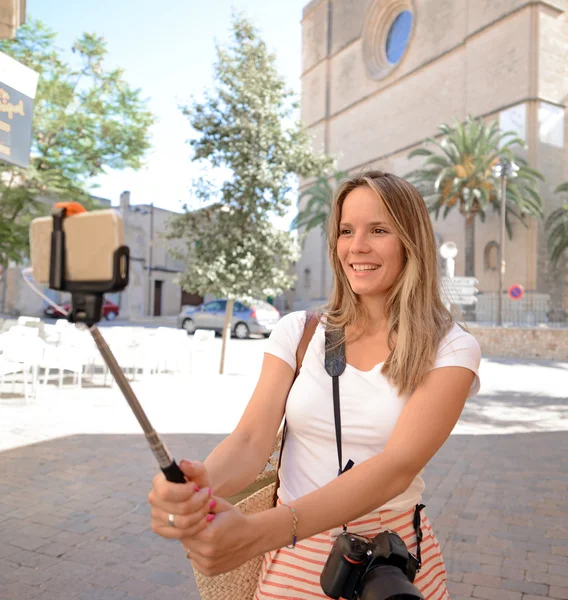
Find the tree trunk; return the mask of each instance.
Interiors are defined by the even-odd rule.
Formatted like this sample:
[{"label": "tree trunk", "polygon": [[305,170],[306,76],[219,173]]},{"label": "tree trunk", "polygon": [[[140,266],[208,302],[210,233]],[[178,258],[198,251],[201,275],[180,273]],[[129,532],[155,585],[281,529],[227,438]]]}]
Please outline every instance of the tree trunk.
[{"label": "tree trunk", "polygon": [[234,299],[228,299],[226,306],[226,312],[223,331],[222,338],[222,344],[220,364],[220,368],[219,373],[223,375],[224,369],[225,355],[227,339],[231,334],[231,322],[233,313],[234,303]]},{"label": "tree trunk", "polygon": [[465,277],[475,277],[475,215],[470,214],[465,217]]},{"label": "tree trunk", "polygon": [[[7,266],[4,267],[0,265],[1,270],[2,268],[2,273],[1,277],[2,281],[2,292],[0,300],[0,314],[5,313],[6,309],[7,282]],[[6,261],[6,265],[9,263]]]}]

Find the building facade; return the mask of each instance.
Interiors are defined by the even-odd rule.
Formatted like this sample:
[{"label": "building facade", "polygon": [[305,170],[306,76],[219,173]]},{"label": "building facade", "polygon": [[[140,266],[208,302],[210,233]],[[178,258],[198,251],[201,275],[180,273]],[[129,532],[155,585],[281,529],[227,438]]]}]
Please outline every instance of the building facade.
[{"label": "building facade", "polygon": [[25,23],[26,17],[26,0],[0,0],[0,39],[7,39],[12,38],[15,36],[17,28]]},{"label": "building facade", "polygon": [[121,308],[121,313],[124,317],[134,319],[146,316],[170,316],[179,314],[182,304],[197,304],[203,299],[196,295],[186,294],[176,282],[176,276],[184,270],[184,263],[173,259],[169,252],[177,243],[164,237],[170,220],[177,213],[150,205],[131,205],[130,200],[130,192],[126,191],[121,194],[119,210],[124,223],[125,243],[130,249],[130,282],[125,291],[118,295]]},{"label": "building facade", "polygon": [[[427,137],[437,135],[438,126],[471,115],[498,121],[503,130],[513,130],[527,142],[526,158],[547,177],[541,188],[546,215],[562,204],[563,198],[553,193],[558,184],[568,179],[566,100],[568,95],[568,2],[564,0],[537,1],[517,0],[314,0],[305,6],[303,14],[302,83],[302,120],[313,134],[315,146],[337,157],[338,169],[355,173],[367,168],[377,168],[403,176],[418,166],[420,158],[409,160],[407,155]],[[507,239],[505,289],[516,282],[532,293],[546,295],[552,305],[568,307],[568,286],[566,280],[566,263],[554,272],[548,263],[544,223],[531,219],[527,228],[514,222],[512,242]],[[298,308],[320,301],[328,295],[332,279],[321,231],[311,231],[297,268],[296,304]],[[475,239],[475,271],[481,295],[498,292],[497,256],[499,236],[499,214],[490,213],[485,224],[477,220]],[[457,244],[456,275],[464,275],[465,222],[456,209],[444,220],[433,221],[439,243],[451,240]]]}]

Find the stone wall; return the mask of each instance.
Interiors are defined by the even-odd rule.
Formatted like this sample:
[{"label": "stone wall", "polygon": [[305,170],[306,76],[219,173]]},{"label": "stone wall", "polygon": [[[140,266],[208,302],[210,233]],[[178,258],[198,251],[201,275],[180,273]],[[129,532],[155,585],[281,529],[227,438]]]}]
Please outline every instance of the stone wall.
[{"label": "stone wall", "polygon": [[520,328],[480,327],[468,323],[468,328],[470,332],[477,340],[481,347],[482,355],[488,357],[532,358],[568,361],[568,329]]}]

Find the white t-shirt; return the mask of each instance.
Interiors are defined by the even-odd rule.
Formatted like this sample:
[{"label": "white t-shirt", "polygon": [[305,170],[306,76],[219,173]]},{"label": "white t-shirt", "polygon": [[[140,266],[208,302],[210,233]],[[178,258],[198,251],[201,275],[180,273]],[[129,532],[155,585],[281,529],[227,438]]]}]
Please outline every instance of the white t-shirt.
[{"label": "white t-shirt", "polygon": [[[289,502],[305,495],[327,484],[337,476],[338,466],[332,391],[332,379],[324,368],[325,344],[324,327],[320,322],[307,349],[300,372],[290,391],[286,405],[286,417],[288,429],[280,472],[281,483],[278,495],[283,502]],[[409,396],[399,394],[380,372],[383,362],[368,371],[361,371],[348,364],[339,379],[343,459],[344,465],[350,458],[357,465],[381,452],[384,448]],[[476,339],[455,324],[440,345],[434,367],[455,366],[465,367],[476,373],[469,395],[474,396],[479,390],[478,371],[481,353]],[[296,352],[303,332],[306,312],[302,311],[288,314],[281,319],[271,334],[265,351],[283,360],[296,370]],[[424,486],[421,470],[405,492],[377,509],[403,511],[409,509],[420,501]]]}]

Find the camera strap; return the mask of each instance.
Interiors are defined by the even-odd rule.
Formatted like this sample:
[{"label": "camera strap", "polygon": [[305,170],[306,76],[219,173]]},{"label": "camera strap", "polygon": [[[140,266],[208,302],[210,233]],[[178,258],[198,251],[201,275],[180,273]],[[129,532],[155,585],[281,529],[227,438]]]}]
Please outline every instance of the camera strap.
[{"label": "camera strap", "polygon": [[[341,430],[341,418],[339,384],[339,378],[344,372],[346,367],[345,336],[343,330],[325,330],[325,370],[332,378],[332,384],[336,440],[338,460],[339,467],[338,472],[338,476],[352,468],[355,464],[350,458],[343,468]],[[421,569],[421,543],[423,539],[423,533],[421,527],[421,517],[420,512],[426,506],[422,504],[416,504],[413,519],[413,527],[415,531],[417,542],[416,554],[417,570]],[[347,526],[344,524],[342,529],[347,530]]]},{"label": "camera strap", "polygon": [[354,465],[353,460],[349,459],[344,468],[343,466],[341,432],[341,417],[339,387],[339,376],[344,372],[346,367],[345,346],[343,330],[325,330],[325,370],[332,378],[332,383],[334,410],[335,429],[338,460],[338,476],[347,471]]},{"label": "camera strap", "polygon": [[420,513],[423,508],[425,508],[425,504],[416,504],[413,520],[413,527],[415,531],[417,542],[416,555],[417,563],[417,571],[420,570],[422,564],[421,557],[421,543],[423,539],[423,533],[421,527],[421,517]]}]

